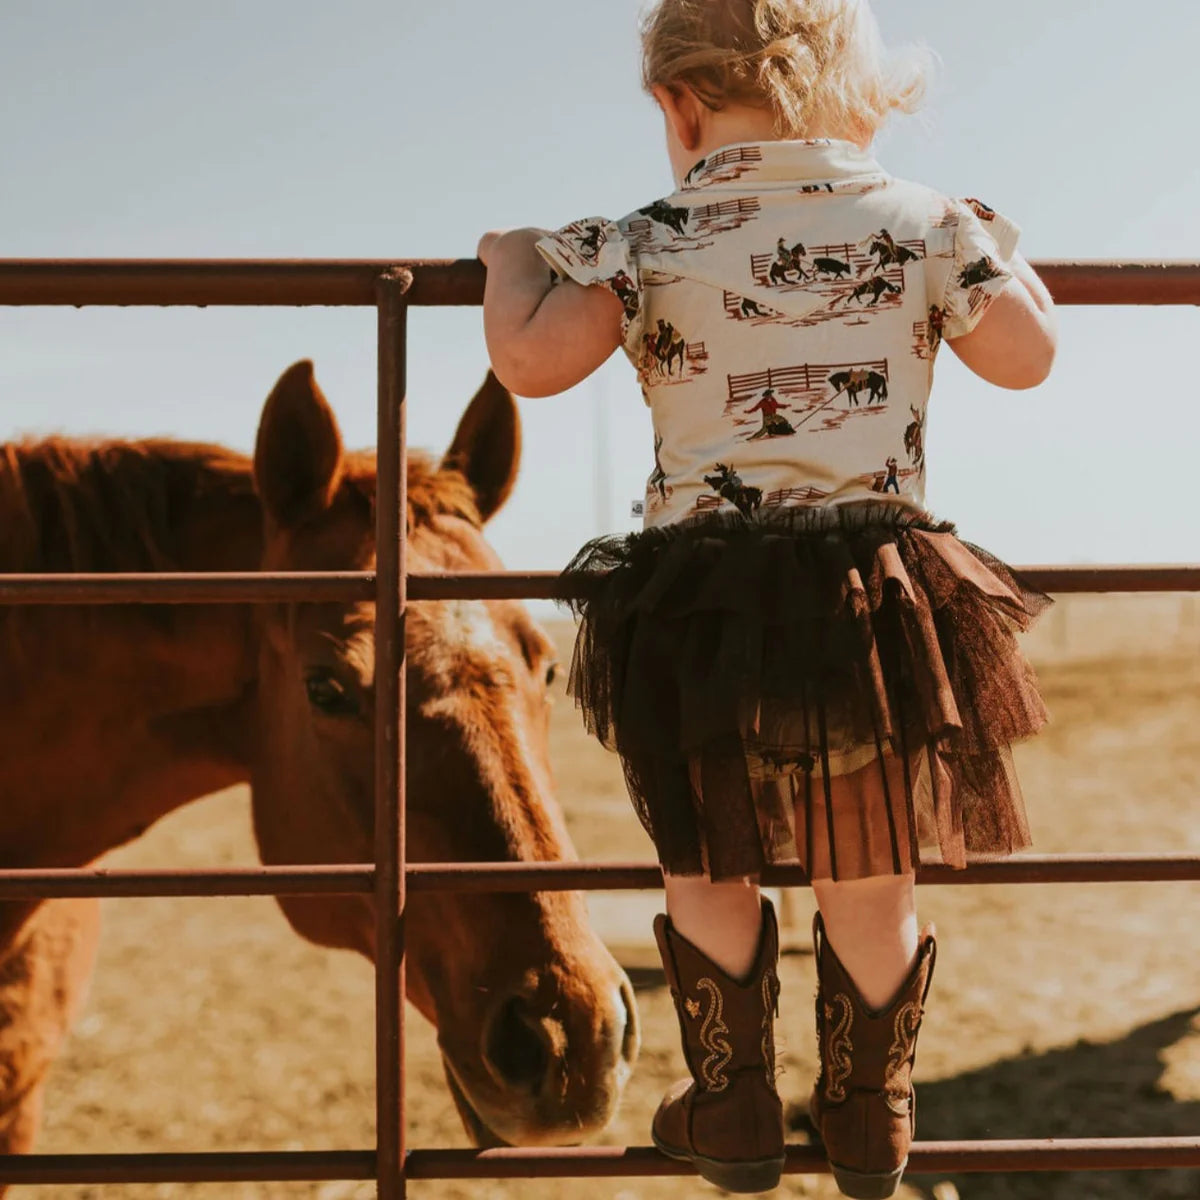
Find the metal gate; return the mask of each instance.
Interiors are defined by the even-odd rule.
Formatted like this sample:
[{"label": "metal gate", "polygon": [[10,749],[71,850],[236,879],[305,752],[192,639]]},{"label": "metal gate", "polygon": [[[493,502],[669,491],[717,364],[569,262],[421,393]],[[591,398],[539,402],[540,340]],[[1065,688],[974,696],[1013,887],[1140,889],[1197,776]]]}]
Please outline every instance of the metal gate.
[{"label": "metal gate", "polygon": [[[379,1198],[400,1200],[410,1179],[683,1175],[690,1171],[648,1147],[468,1150],[407,1148],[404,1127],[404,925],[406,893],[411,890],[503,891],[652,889],[662,885],[657,866],[634,864],[409,864],[406,859],[404,813],[404,625],[407,600],[553,598],[570,594],[554,573],[408,575],[405,564],[405,423],[406,319],[409,306],[480,305],[484,272],[475,260],[435,261],[0,260],[0,305],[371,306],[378,316],[378,441],[377,568],[375,572],[115,575],[0,575],[0,605],[243,603],[374,600],[376,604],[375,863],[208,871],[1,870],[0,898],[373,894],[376,914],[376,1147],[342,1151],[0,1156],[0,1183],[57,1184],[210,1181],[376,1180]],[[917,1143],[910,1157],[910,1173],[1200,1168],[1200,1137]],[[956,871],[934,866],[918,873],[921,884],[1060,883],[1200,880],[1200,855],[1026,856]],[[1040,262],[1035,267],[1061,305],[1200,304],[1200,263]],[[1019,567],[1034,586],[1055,593],[1200,591],[1200,566]],[[790,1147],[787,1173],[819,1173],[827,1170],[820,1148]],[[806,882],[800,869],[778,868],[763,876],[767,885],[798,886]]]}]

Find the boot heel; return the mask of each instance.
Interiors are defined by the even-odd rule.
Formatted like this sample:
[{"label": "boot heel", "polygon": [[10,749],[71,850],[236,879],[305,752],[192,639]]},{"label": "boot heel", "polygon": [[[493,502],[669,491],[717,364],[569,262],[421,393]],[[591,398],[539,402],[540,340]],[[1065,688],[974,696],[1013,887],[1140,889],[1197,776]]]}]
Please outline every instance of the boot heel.
[{"label": "boot heel", "polygon": [[900,1183],[906,1164],[902,1164],[897,1170],[889,1173],[865,1174],[843,1169],[831,1163],[831,1170],[842,1194],[852,1200],[887,1200],[894,1195]]},{"label": "boot heel", "polygon": [[720,1162],[697,1156],[692,1160],[702,1178],[730,1193],[745,1194],[765,1193],[779,1186],[785,1161],[783,1157],[755,1162],[739,1163]]}]

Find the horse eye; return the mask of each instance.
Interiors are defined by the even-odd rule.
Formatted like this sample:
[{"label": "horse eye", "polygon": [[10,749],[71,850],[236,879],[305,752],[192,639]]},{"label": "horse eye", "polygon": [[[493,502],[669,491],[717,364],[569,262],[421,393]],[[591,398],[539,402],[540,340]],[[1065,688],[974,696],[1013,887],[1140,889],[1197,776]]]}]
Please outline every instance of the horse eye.
[{"label": "horse eye", "polygon": [[546,671],[545,682],[548,687],[553,685],[559,677],[560,669],[560,664],[557,662],[551,662]]},{"label": "horse eye", "polygon": [[324,671],[311,673],[305,680],[307,696],[311,705],[319,711],[327,715],[338,716],[356,715],[359,710],[357,700],[332,673]]}]

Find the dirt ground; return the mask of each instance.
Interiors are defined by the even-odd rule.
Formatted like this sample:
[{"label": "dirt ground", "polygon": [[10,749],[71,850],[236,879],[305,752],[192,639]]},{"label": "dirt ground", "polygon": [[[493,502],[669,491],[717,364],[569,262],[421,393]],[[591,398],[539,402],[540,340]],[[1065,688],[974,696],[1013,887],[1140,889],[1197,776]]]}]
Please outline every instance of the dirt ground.
[{"label": "dirt ground", "polygon": [[[354,956],[316,950],[293,936],[270,900],[170,901],[109,901],[99,967],[89,1003],[51,1083],[40,1151],[54,1152],[365,1147],[372,1143],[372,972]],[[940,936],[938,971],[917,1063],[921,1138],[1195,1135],[1200,1132],[1200,886],[1159,884],[1098,887],[929,888],[922,892],[922,917],[936,921]],[[1062,604],[1030,639],[1055,723],[1018,755],[1040,852],[1200,850],[1200,617],[1195,599],[1108,600],[1084,598]],[[556,706],[553,736],[558,785],[578,848],[586,858],[648,857],[648,846],[627,807],[615,761],[585,739],[569,703]],[[1157,1174],[912,1178],[901,1195],[972,1200],[1101,1200],[1200,1197],[1200,1171]],[[219,865],[254,861],[246,797],[239,789],[193,804],[108,861],[112,866]],[[681,1065],[669,998],[652,971],[637,971],[645,1046],[625,1103],[605,1141],[645,1145],[652,1108]],[[653,1200],[717,1194],[694,1180],[413,1183],[415,1200],[556,1200],[568,1187],[574,1200]],[[796,949],[783,960],[783,1091],[790,1101],[803,1101],[815,1066],[812,956],[802,949],[812,900],[797,892],[790,933]],[[298,1198],[352,1200],[373,1195],[371,1184],[328,1184],[14,1188],[13,1200]],[[443,1083],[431,1032],[413,1016],[409,1069],[411,1146],[466,1145]],[[656,896],[593,896],[593,917],[623,963],[643,968],[651,962],[648,937]],[[827,1198],[837,1194],[828,1178],[788,1178],[777,1195]]]}]

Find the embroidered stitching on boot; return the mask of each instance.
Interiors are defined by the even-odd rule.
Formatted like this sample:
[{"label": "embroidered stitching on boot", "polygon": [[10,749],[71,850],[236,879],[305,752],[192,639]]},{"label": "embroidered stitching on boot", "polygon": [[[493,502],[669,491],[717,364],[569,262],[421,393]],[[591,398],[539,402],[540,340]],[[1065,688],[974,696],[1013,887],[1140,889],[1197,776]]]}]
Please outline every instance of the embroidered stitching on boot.
[{"label": "embroidered stitching on boot", "polygon": [[701,1046],[710,1053],[700,1066],[701,1076],[708,1090],[715,1093],[725,1090],[729,1084],[729,1079],[725,1071],[733,1056],[733,1049],[726,1036],[730,1032],[723,1020],[723,996],[717,984],[711,978],[703,977],[697,981],[697,987],[711,995],[712,1005],[705,1017],[700,1033]]},{"label": "embroidered stitching on boot", "polygon": [[[894,1038],[889,1051],[889,1056],[885,1073],[884,1091],[892,1091],[898,1081],[897,1077],[908,1061],[912,1053],[922,1017],[922,1009],[919,1001],[910,1001],[899,1009],[894,1020]],[[905,1088],[902,1093],[907,1096],[909,1088]]]},{"label": "embroidered stitching on boot", "polygon": [[777,1076],[776,1057],[772,1025],[772,1018],[777,1008],[779,987],[777,975],[773,968],[768,968],[763,977],[762,984],[762,993],[764,1009],[762,1049],[767,1081],[770,1088],[775,1089]]},{"label": "embroidered stitching on boot", "polygon": [[[843,992],[834,997],[833,1004],[824,1004],[825,1028],[827,1043],[825,1049],[827,1076],[825,1090],[827,1098],[835,1104],[846,1100],[845,1082],[851,1074],[853,1045],[850,1037],[853,1020],[853,1008],[850,998]],[[834,1015],[835,1006],[839,1011],[839,1016],[835,1024]]]}]

